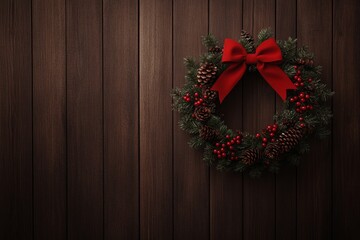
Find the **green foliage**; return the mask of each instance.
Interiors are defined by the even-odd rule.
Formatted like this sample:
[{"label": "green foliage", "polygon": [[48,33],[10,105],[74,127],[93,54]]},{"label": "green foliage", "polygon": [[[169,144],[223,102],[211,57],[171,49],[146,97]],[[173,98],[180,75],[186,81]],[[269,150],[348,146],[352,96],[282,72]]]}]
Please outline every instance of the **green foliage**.
[{"label": "green foliage", "polygon": [[[292,126],[298,126],[300,114],[295,111],[294,103],[290,103],[289,99],[299,94],[299,92],[305,92],[310,94],[309,104],[314,106],[313,110],[302,113],[301,117],[308,130],[305,135],[301,140],[291,151],[283,153],[279,158],[271,161],[264,156],[252,165],[247,165],[241,161],[235,161],[231,160],[227,157],[218,159],[213,152],[216,148],[215,143],[225,144],[228,140],[224,137],[228,135],[232,138],[238,134],[233,130],[228,128],[222,119],[221,114],[216,108],[217,106],[216,102],[210,102],[206,100],[209,107],[214,109],[210,118],[203,122],[198,121],[192,116],[196,107],[194,105],[194,100],[188,101],[184,101],[183,97],[187,94],[192,97],[196,93],[201,97],[203,88],[211,86],[196,87],[197,83],[197,72],[200,64],[206,62],[214,63],[218,67],[217,78],[228,66],[221,62],[222,53],[215,53],[208,51],[199,56],[198,61],[194,58],[190,57],[184,59],[184,64],[186,68],[185,83],[183,87],[174,89],[172,93],[173,101],[173,108],[180,113],[179,127],[190,134],[191,138],[188,144],[193,148],[203,150],[203,159],[206,163],[215,167],[221,171],[246,172],[253,177],[259,177],[264,170],[277,173],[282,165],[298,165],[302,155],[307,153],[310,149],[309,140],[314,137],[322,139],[330,134],[329,127],[332,115],[331,110],[327,103],[334,93],[321,81],[321,67],[313,64],[303,64],[298,62],[303,59],[314,61],[314,54],[310,52],[306,46],[298,48],[296,39],[289,38],[286,40],[281,40],[277,41],[282,53],[283,61],[280,66],[290,79],[293,79],[297,71],[294,66],[302,68],[301,75],[301,79],[312,79],[312,82],[306,82],[305,86],[300,86],[297,90],[288,92],[288,98],[284,103],[282,111],[277,112],[274,116],[274,120],[278,125],[278,130],[280,133],[286,131]],[[264,152],[261,140],[250,134],[242,132],[242,139],[241,144],[235,146],[235,150],[239,157],[244,150],[251,149],[259,149]],[[270,29],[262,29],[258,35],[258,40],[255,44],[251,37],[247,36],[240,38],[240,42],[249,53],[254,50],[254,45],[258,45],[273,35]],[[206,141],[200,137],[200,129],[204,126],[208,126],[217,131],[217,139],[213,141]],[[219,41],[212,35],[210,34],[202,39],[204,45],[208,50],[219,45]],[[264,163],[269,161],[269,165]]]}]

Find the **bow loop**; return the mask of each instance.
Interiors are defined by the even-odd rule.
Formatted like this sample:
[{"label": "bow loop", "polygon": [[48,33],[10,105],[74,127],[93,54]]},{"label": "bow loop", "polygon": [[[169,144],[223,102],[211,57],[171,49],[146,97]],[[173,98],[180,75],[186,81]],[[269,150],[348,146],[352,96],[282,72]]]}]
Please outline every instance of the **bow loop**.
[{"label": "bow loop", "polygon": [[222,63],[231,63],[227,68],[220,76],[210,90],[218,91],[220,102],[225,98],[240,79],[246,71],[247,65],[252,64],[256,64],[258,71],[269,84],[280,96],[284,101],[286,98],[286,89],[297,89],[291,81],[278,65],[281,62],[282,58],[281,50],[274,39],[270,38],[261,43],[257,48],[255,54],[248,54],[243,46],[239,43],[231,39],[225,39],[224,46],[224,51],[222,59]]}]

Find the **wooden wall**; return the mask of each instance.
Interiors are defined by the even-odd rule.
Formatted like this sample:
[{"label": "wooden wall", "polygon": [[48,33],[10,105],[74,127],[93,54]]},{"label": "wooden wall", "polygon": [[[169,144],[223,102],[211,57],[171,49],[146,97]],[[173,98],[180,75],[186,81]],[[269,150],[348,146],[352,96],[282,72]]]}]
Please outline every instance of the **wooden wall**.
[{"label": "wooden wall", "polygon": [[[360,91],[359,68],[360,56],[359,1],[351,0],[105,0],[1,0],[0,8],[0,239],[217,239],[357,239],[360,222],[360,128]],[[228,37],[238,39],[242,28],[256,34],[260,29],[271,26],[278,38],[297,37],[300,44],[306,44],[317,54],[317,63],[323,66],[323,79],[336,93],[331,105],[334,112],[331,137],[322,142],[313,142],[311,154],[306,155],[298,168],[283,169],[278,175],[266,174],[260,179],[251,179],[246,176],[218,172],[207,167],[201,160],[201,153],[192,150],[187,146],[188,137],[177,127],[178,115],[171,111],[170,91],[175,86],[181,86],[184,81],[183,57],[200,54],[203,50],[199,37],[211,32],[221,39]],[[232,127],[255,131],[270,121],[279,101],[265,82],[255,79],[244,79],[222,107],[226,115],[226,121]]]}]

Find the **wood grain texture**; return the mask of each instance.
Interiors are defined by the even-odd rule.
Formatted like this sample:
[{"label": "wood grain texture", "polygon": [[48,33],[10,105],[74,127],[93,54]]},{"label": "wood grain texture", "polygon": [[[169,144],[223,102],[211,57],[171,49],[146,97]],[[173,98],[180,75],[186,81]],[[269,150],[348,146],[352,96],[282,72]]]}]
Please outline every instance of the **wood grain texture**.
[{"label": "wood grain texture", "polygon": [[[209,223],[210,219],[209,212],[209,169],[202,160],[202,153],[199,151],[194,151],[188,146],[189,137],[186,133],[177,127],[179,119],[177,114],[175,114],[174,123],[174,146],[177,146],[173,149],[174,173],[174,239],[209,239]],[[208,12],[203,10],[208,8],[208,0],[195,1],[189,0],[175,0],[173,3],[173,20],[173,67],[174,85],[180,87],[184,84],[185,80],[184,76],[186,72],[183,63],[183,58],[187,56],[196,56],[201,54],[205,50],[202,46],[200,36],[207,36],[208,28]]]},{"label": "wood grain texture", "polygon": [[[352,0],[202,0],[198,1],[164,0],[3,0],[0,6],[0,239],[157,239],[357,239],[360,218],[359,191],[359,139],[360,86],[358,82],[358,72],[360,32],[357,27],[360,1]],[[221,41],[227,37],[238,39],[242,28],[256,35],[260,29],[271,26],[279,40],[297,36],[301,45],[306,43],[316,55],[316,64],[323,65],[323,79],[336,93],[332,102],[334,116],[332,124],[333,135],[325,141],[312,141],[312,152],[304,157],[298,168],[282,167],[278,175],[266,174],[260,179],[208,169],[201,159],[201,154],[187,147],[188,136],[177,127],[178,114],[171,112],[171,89],[184,83],[185,70],[182,63],[182,57],[196,56],[206,50],[201,46],[200,37],[210,31]],[[258,74],[246,74],[220,107],[226,123],[232,128],[255,133],[271,122],[273,114],[281,102],[274,92]]]},{"label": "wood grain texture", "polygon": [[[304,157],[298,169],[297,182],[297,207],[298,213],[297,222],[297,235],[298,239],[330,239],[331,235],[331,158],[331,150],[332,148],[330,138],[323,141],[313,141],[311,144],[311,153]],[[331,22],[332,10],[332,6],[331,1],[326,0],[318,1],[304,0],[297,2],[297,29],[298,45],[307,44],[316,56],[315,63],[323,66],[322,79],[331,89],[332,85],[331,69],[332,59],[331,53],[332,45],[332,26]]]},{"label": "wood grain texture", "polygon": [[[275,175],[268,173],[264,173],[261,179],[253,179],[248,176],[244,177],[244,201],[243,205],[244,219],[244,239],[275,239]],[[273,89],[256,73],[250,73],[245,75],[244,80],[244,93],[243,110],[244,114],[243,121],[244,129],[249,132],[254,134],[272,123],[272,118],[275,108],[275,94]],[[261,0],[253,1],[244,0],[243,28],[248,31],[256,37],[258,33],[262,28],[270,26],[275,26],[275,0],[259,1]]]},{"label": "wood grain texture", "polygon": [[[210,212],[211,216],[210,229],[210,239],[242,239],[243,230],[242,225],[243,214],[242,201],[243,197],[242,174],[235,174],[221,173],[214,169],[210,169]],[[222,44],[223,39],[230,38],[237,40],[240,36],[240,31],[242,27],[242,1],[238,1],[228,0],[224,1],[216,0],[211,0],[209,8],[209,31],[216,36]],[[237,129],[242,130],[242,109],[243,87],[243,82],[239,82],[236,86],[226,98],[219,108],[224,115],[224,119],[227,125],[233,129]]]},{"label": "wood grain texture", "polygon": [[359,156],[360,158],[360,129],[359,125],[360,113],[360,91],[358,62],[360,61],[359,53],[360,31],[358,25],[354,24],[355,22],[359,23],[358,14],[360,11],[360,5],[358,1],[352,0],[334,1],[333,11],[333,79],[335,95],[334,94],[333,109],[334,113],[333,126],[333,192],[332,196],[333,200],[333,239],[354,239],[358,238],[358,232],[360,217],[360,205],[358,200],[360,197],[360,184],[358,171],[360,168]]},{"label": "wood grain texture", "polygon": [[103,239],[103,130],[102,59],[102,4],[100,0],[76,0],[67,2],[67,108],[68,164],[68,239]]},{"label": "wood grain texture", "polygon": [[138,150],[139,140],[138,135],[139,117],[138,106],[138,16],[138,2],[132,0],[124,1],[104,0],[104,7],[104,81],[104,172],[105,176],[104,191],[104,203],[105,239],[139,239],[139,166],[138,162],[139,158]]},{"label": "wood grain texture", "polygon": [[65,27],[65,0],[50,1],[42,0],[35,0],[32,2],[33,16],[33,108],[34,172],[34,239],[66,239],[66,140],[66,70]]},{"label": "wood grain texture", "polygon": [[31,2],[24,0],[22,1],[0,1],[0,8],[0,81],[0,182],[0,239],[33,239],[32,188],[32,73],[31,40]]},{"label": "wood grain texture", "polygon": [[[276,223],[276,239],[296,239],[296,235],[297,221],[296,223],[297,211],[296,204],[297,198],[296,194],[297,184],[296,180],[297,170],[294,166],[282,166],[279,173],[276,176],[276,204],[275,209]],[[276,0],[276,24],[275,28],[276,38],[278,39],[287,40],[289,37],[296,38],[296,0]],[[276,111],[283,111],[283,100],[276,94]]]},{"label": "wood grain texture", "polygon": [[171,239],[173,236],[173,190],[172,137],[172,125],[171,98],[169,97],[172,87],[172,5],[170,1],[164,0],[141,0],[140,5],[140,123],[140,239]]}]

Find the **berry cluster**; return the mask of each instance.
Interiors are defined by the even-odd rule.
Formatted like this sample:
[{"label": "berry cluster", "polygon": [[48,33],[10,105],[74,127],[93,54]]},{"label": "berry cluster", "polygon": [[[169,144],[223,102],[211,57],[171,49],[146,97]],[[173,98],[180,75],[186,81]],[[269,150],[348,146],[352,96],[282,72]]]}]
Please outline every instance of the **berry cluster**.
[{"label": "berry cluster", "polygon": [[274,123],[273,125],[269,125],[264,129],[262,130],[262,134],[258,133],[254,136],[259,139],[261,138],[262,142],[262,147],[266,147],[269,141],[271,142],[275,142],[275,137],[278,130],[278,124]]},{"label": "berry cluster", "polygon": [[[297,81],[293,84],[297,87],[303,87],[305,84],[302,78],[301,77],[301,73],[302,73],[300,68],[299,67],[295,65],[294,68],[296,71],[296,75],[295,73],[294,80]],[[312,79],[310,78],[306,80],[310,83],[311,81],[312,83]]]},{"label": "berry cluster", "polygon": [[229,157],[230,160],[238,160],[239,158],[240,157],[236,156],[236,145],[240,145],[242,141],[242,137],[241,133],[237,133],[239,134],[234,137],[229,136],[231,135],[226,135],[226,143],[219,143],[219,142],[215,144],[216,148],[213,151],[213,152],[219,159]]},{"label": "berry cluster", "polygon": [[301,113],[302,113],[308,110],[312,110],[313,108],[313,106],[309,104],[308,104],[310,97],[310,95],[303,92],[301,92],[297,95],[299,96],[295,96],[291,98],[290,97],[290,102],[293,103],[295,103],[296,107],[296,112]]},{"label": "berry cluster", "polygon": [[193,97],[191,97],[189,93],[186,93],[183,97],[184,101],[189,102],[194,101],[194,104],[192,104],[196,107],[201,106],[206,106],[206,104],[204,100],[205,99],[207,99],[207,96],[199,96],[201,95],[197,92],[195,92]]}]

